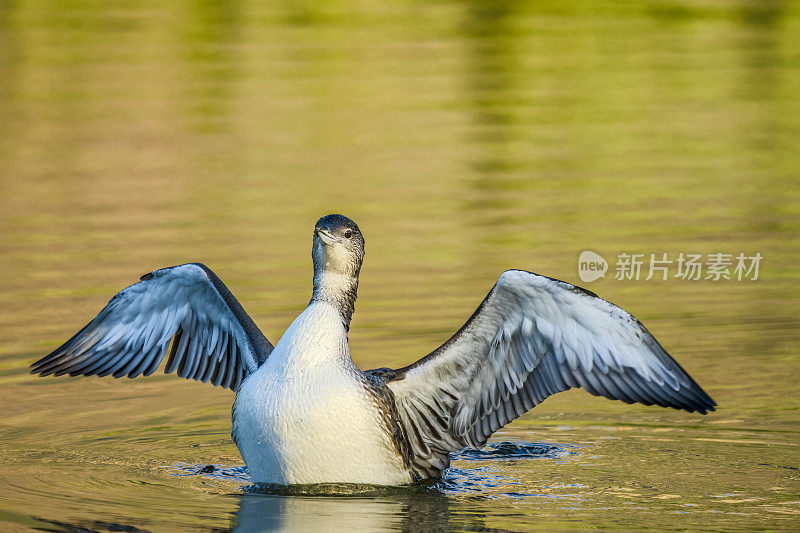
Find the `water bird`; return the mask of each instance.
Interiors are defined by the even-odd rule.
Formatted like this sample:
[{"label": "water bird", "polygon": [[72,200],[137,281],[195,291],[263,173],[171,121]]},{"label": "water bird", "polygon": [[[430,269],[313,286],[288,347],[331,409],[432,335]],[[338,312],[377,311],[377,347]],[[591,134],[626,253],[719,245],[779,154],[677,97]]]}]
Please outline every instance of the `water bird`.
[{"label": "water bird", "polygon": [[155,373],[169,350],[164,371],[236,391],[232,412],[232,436],[254,482],[283,485],[329,483],[400,485],[441,476],[450,463],[450,453],[467,447],[480,448],[493,433],[555,393],[578,387],[592,394],[629,403],[664,406],[704,414],[715,409],[715,402],[632,315],[589,291],[549,277],[522,270],[505,270],[468,321],[447,341],[427,355],[403,368],[360,370],[351,359],[348,336],[365,248],[364,236],[355,222],[343,215],[331,214],[318,219],[313,233],[313,292],[309,304],[273,347],[219,277],[202,263],[190,263],[152,271],[115,295],[93,320],[50,354],[32,364],[31,373],[49,375],[134,377]]}]

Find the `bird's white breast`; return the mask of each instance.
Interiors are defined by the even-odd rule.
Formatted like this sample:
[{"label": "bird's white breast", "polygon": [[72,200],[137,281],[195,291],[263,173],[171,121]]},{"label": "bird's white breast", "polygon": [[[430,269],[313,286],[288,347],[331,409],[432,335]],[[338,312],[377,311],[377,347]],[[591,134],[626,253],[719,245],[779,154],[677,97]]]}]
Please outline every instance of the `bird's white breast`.
[{"label": "bird's white breast", "polygon": [[381,415],[358,376],[358,370],[350,358],[346,332],[337,311],[325,302],[313,302],[293,323],[262,366],[241,385],[234,406],[233,436],[255,482],[280,484],[341,483],[401,484],[411,481],[410,474],[403,464],[382,424]]}]

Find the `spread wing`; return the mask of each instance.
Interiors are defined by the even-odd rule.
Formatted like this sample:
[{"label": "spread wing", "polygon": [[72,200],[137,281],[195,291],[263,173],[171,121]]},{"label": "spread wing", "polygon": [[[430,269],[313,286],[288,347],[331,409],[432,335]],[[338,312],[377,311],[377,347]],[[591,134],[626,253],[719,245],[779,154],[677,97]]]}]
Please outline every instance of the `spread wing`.
[{"label": "spread wing", "polygon": [[31,372],[46,375],[91,375],[135,378],[140,375],[150,375],[158,368],[172,342],[165,373],[176,371],[179,377],[212,383],[235,391],[243,380],[263,362],[272,350],[272,346],[228,289],[210,269],[198,262],[158,270],[142,276],[141,280],[117,293],[94,319],[69,340],[50,354],[33,364]]},{"label": "spread wing", "polygon": [[409,366],[389,372],[388,385],[393,393],[406,435],[410,442],[415,470],[424,477],[437,476],[449,463],[449,452],[483,445],[492,433],[540,403],[550,395],[580,386],[592,394],[631,403],[635,402],[704,413],[714,410],[715,403],[662,347],[640,322],[625,311],[587,291],[561,281],[520,270],[509,270],[504,273],[466,324],[449,340],[430,354]]}]

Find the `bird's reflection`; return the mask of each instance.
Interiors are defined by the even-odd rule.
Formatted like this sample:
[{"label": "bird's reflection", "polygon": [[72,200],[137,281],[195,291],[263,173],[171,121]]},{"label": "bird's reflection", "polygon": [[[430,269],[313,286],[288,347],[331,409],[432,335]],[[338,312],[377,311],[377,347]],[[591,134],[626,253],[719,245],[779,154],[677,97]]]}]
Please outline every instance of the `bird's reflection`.
[{"label": "bird's reflection", "polygon": [[366,495],[296,495],[257,493],[248,493],[240,496],[239,506],[233,519],[232,528],[234,532],[290,531],[385,531],[390,530],[413,531],[447,531],[449,527],[448,498],[442,493],[414,487],[405,489],[394,489]]}]

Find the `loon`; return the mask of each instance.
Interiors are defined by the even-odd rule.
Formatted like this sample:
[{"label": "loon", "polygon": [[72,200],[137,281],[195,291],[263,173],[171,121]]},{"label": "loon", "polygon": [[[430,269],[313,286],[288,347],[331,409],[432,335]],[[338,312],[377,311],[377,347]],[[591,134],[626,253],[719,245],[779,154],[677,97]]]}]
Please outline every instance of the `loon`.
[{"label": "loon", "polygon": [[310,302],[273,347],[218,276],[202,263],[191,263],[155,270],[115,295],[93,320],[56,350],[31,365],[31,372],[42,375],[146,376],[156,371],[169,350],[164,372],[234,390],[232,436],[254,482],[279,485],[333,483],[399,485],[440,477],[450,463],[450,453],[468,447],[481,448],[493,433],[557,392],[579,387],[592,394],[629,403],[664,406],[704,414],[715,409],[715,402],[632,315],[589,291],[556,279],[521,270],[505,270],[468,321],[443,345],[409,366],[361,371],[352,360],[347,340],[366,243],[355,221],[333,213],[318,220],[313,234],[313,292]]}]

